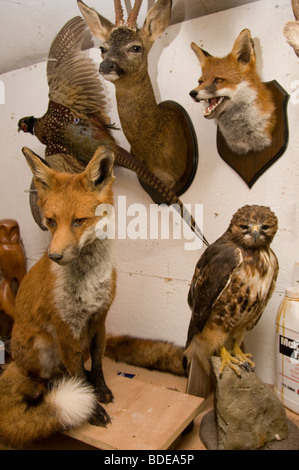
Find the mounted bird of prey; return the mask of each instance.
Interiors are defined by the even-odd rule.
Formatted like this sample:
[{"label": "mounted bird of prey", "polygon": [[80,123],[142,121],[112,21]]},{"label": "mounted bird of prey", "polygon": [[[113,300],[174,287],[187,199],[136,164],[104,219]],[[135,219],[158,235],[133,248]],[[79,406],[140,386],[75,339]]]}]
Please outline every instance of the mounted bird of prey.
[{"label": "mounted bird of prey", "polygon": [[279,267],[277,258],[270,246],[278,227],[278,219],[269,207],[254,205],[246,205],[238,210],[233,216],[229,226],[223,235],[206,249],[197,263],[188,295],[188,302],[192,312],[189,326],[185,353],[190,363],[187,390],[190,394],[207,397],[212,390],[210,376],[210,357],[220,353],[221,359],[220,376],[227,365],[240,375],[239,365],[251,370],[255,367],[250,354],[243,353],[240,346],[246,331],[252,329],[258,322],[274,290]]},{"label": "mounted bird of prey", "polygon": [[[20,119],[18,125],[19,131],[28,132],[36,136],[41,143],[46,145],[45,154],[46,162],[53,168],[59,171],[66,171],[70,173],[82,172],[98,147],[104,145],[112,147],[115,154],[115,165],[124,167],[135,172],[140,180],[152,188],[161,196],[163,202],[167,204],[174,204],[183,218],[198,237],[207,245],[209,245],[195,221],[185,208],[180,200],[172,190],[158,178],[143,164],[137,161],[129,152],[117,145],[111,133],[111,126],[105,112],[105,93],[94,62],[82,50],[84,44],[93,47],[92,36],[84,19],[80,17],[75,17],[67,22],[54,39],[50,48],[47,64],[47,77],[49,88],[49,100],[47,112],[41,117],[28,116]],[[45,231],[37,201],[37,194],[32,183],[30,194],[30,204],[33,217],[39,226]]]}]

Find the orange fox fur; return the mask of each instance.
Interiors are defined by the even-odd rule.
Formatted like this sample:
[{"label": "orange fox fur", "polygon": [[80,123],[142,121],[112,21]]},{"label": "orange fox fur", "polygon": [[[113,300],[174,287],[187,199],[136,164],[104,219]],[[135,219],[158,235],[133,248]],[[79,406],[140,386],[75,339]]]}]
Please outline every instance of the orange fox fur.
[{"label": "orange fox fur", "polygon": [[162,341],[143,338],[138,338],[127,335],[115,335],[107,334],[106,341],[105,356],[106,356],[117,362],[122,362],[139,367],[143,367],[152,370],[157,370],[162,372],[166,372],[181,376],[186,376],[187,372],[184,366],[184,347],[179,346],[167,341]]},{"label": "orange fox fur", "polygon": [[[39,203],[51,235],[48,251],[28,272],[21,283],[16,299],[15,319],[12,334],[12,354],[13,360],[0,377],[0,442],[13,447],[22,448],[35,439],[44,438],[57,431],[78,425],[87,420],[96,425],[106,425],[110,418],[97,400],[107,403],[114,398],[105,382],[102,369],[102,358],[105,346],[105,319],[115,294],[116,275],[111,259],[111,248],[109,239],[98,239],[94,231],[99,218],[95,214],[97,206],[102,203],[113,204],[112,184],[113,180],[113,154],[108,148],[100,147],[82,174],[73,175],[57,172],[47,167],[43,161],[29,149],[24,148],[23,152],[34,176],[39,198]],[[91,356],[91,372],[84,370],[85,353],[88,349]]]},{"label": "orange fox fur", "polygon": [[250,151],[260,151],[267,147],[271,144],[272,134],[275,124],[274,106],[270,92],[262,82],[256,70],[256,59],[253,42],[249,29],[244,29],[237,38],[231,51],[226,57],[220,58],[209,55],[194,43],[191,43],[191,47],[198,58],[202,69],[202,75],[198,81],[199,85],[189,93],[196,102],[203,101],[205,109],[204,116],[208,119],[215,119],[229,147],[238,154],[244,154]]}]

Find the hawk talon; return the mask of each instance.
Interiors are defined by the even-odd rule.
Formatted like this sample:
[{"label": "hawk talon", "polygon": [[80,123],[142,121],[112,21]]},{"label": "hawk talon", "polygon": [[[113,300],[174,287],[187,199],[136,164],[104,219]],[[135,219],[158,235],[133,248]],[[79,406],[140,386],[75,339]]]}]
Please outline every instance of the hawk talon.
[{"label": "hawk talon", "polygon": [[251,370],[250,364],[246,361],[245,361],[240,365],[248,372],[252,371]]},{"label": "hawk talon", "polygon": [[243,366],[248,372],[253,371],[254,371],[255,367],[255,363],[251,360],[253,354],[249,353],[243,353],[238,344],[235,340],[234,342],[232,351],[232,355],[237,358],[241,366]]},{"label": "hawk talon", "polygon": [[235,357],[230,354],[224,347],[221,347],[220,349],[221,361],[221,365],[219,371],[219,375],[221,379],[222,377],[224,368],[228,366],[241,378],[241,374],[239,370],[235,365],[240,365],[240,361]]}]

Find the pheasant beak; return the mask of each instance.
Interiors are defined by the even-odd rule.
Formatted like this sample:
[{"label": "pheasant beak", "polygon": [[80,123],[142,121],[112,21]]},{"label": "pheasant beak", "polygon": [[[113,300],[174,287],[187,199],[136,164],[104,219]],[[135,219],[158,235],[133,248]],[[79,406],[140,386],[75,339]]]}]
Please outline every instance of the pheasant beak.
[{"label": "pheasant beak", "polygon": [[18,128],[18,132],[23,131],[23,132],[27,132],[27,127],[26,123],[22,122],[23,123],[20,123]]},{"label": "pheasant beak", "polygon": [[256,243],[259,236],[259,227],[258,225],[254,225],[252,228],[252,234],[254,238],[254,240]]}]

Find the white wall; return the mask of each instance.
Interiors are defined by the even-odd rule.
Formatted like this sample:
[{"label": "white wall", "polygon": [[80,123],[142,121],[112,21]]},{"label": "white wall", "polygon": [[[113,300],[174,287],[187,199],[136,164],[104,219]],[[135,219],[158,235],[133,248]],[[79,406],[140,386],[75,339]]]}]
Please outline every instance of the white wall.
[{"label": "white wall", "polygon": [[[215,122],[204,120],[201,105],[192,101],[188,93],[195,86],[200,75],[200,67],[189,43],[193,41],[215,55],[224,56],[231,50],[234,40],[243,28],[249,28],[255,41],[259,71],[263,81],[276,80],[289,92],[292,80],[299,80],[299,67],[294,53],[285,40],[282,31],[284,23],[293,16],[289,0],[263,0],[254,3],[171,26],[159,41],[155,43],[150,54],[150,69],[158,102],[171,99],[183,105],[190,115],[197,132],[199,151],[199,162],[197,174],[192,186],[181,198],[184,203],[203,204],[204,232],[210,243],[217,239],[227,227],[233,213],[244,204],[270,205],[279,218],[279,229],[272,246],[279,259],[280,269],[276,290],[257,327],[246,335],[246,348],[253,353],[257,372],[264,381],[274,383],[274,358],[275,316],[286,286],[290,285],[294,260],[299,260],[298,245],[299,224],[297,206],[299,191],[298,135],[299,105],[289,99],[288,110],[290,136],[287,152],[261,176],[250,190],[242,180],[218,155],[215,142],[216,130]],[[118,272],[117,296],[107,319],[107,327],[110,332],[169,340],[184,346],[190,315],[187,299],[189,285],[196,263],[204,249],[193,251],[184,250],[185,240],[128,240],[114,240],[115,260]],[[20,149],[24,144],[43,156],[43,146],[32,136],[17,132],[18,119],[27,115],[41,116],[47,107],[46,63],[41,63],[34,66],[17,70],[0,76],[5,85],[5,105],[0,105],[1,159],[0,192],[0,218],[15,218],[19,221],[30,267],[39,257],[48,242],[48,234],[41,231],[33,221],[29,208],[27,191],[31,180],[31,174]],[[116,168],[115,201],[121,195],[127,195],[127,207],[134,203],[142,203],[148,208],[151,200],[140,187],[135,175],[126,170]],[[108,112],[115,123],[120,125],[116,110],[113,85],[106,83]],[[115,138],[125,147],[129,148],[121,131],[114,131]],[[90,52],[94,59],[100,62],[99,51],[95,49]],[[128,223],[135,218],[127,216]]]}]

